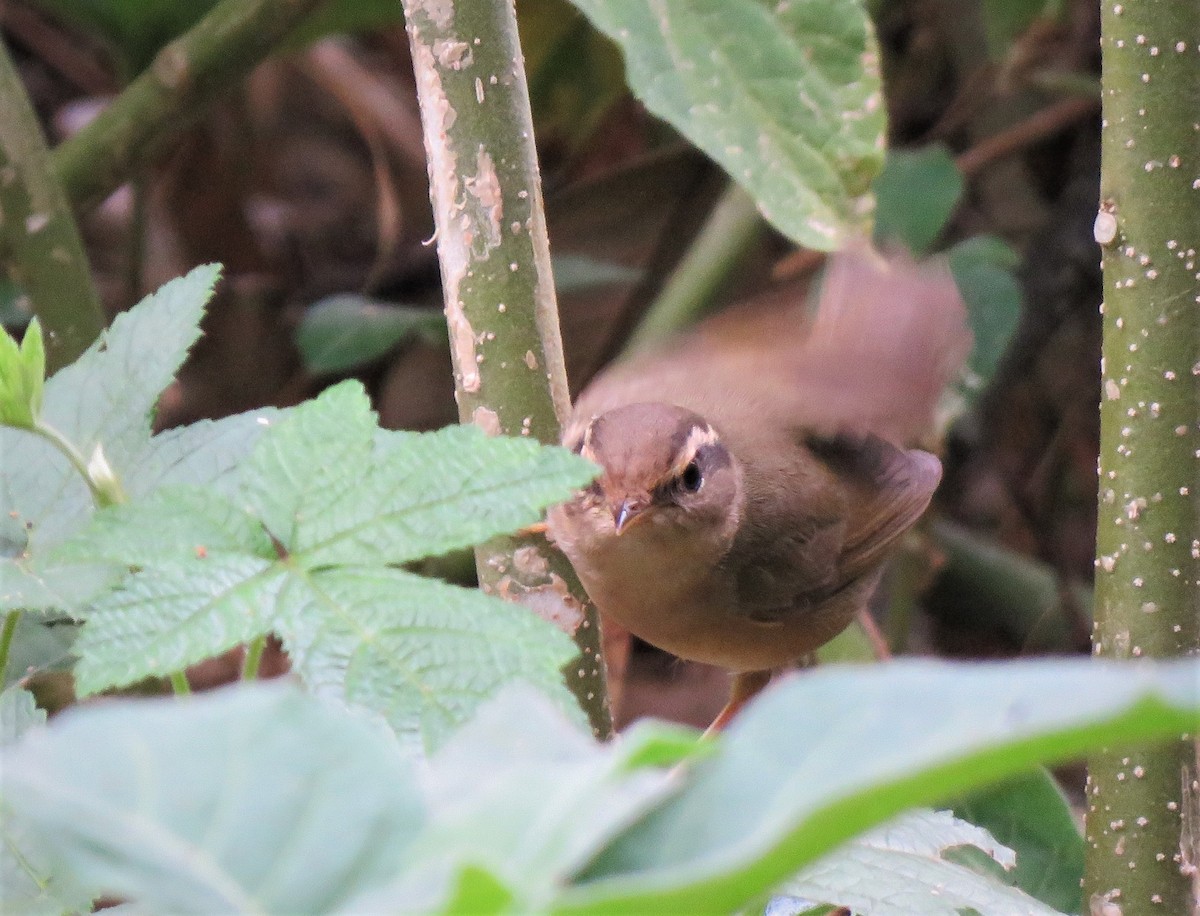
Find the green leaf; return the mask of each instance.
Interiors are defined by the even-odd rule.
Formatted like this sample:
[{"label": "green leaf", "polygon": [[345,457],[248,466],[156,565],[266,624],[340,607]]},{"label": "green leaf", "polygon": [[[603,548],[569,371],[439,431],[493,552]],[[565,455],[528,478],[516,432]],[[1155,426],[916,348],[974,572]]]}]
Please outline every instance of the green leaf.
[{"label": "green leaf", "polygon": [[561,912],[588,913],[664,910],[687,912],[731,911],[758,897],[855,834],[910,807],[929,804],[1042,763],[1077,756],[1097,746],[1194,731],[1200,723],[1200,665],[1192,661],[1142,665],[1068,660],[974,665],[898,662],[855,669],[841,666],[816,671],[768,690],[734,723],[717,753],[699,763],[683,791],[644,817],[597,858],[561,900]]},{"label": "green leaf", "polygon": [[[14,823],[12,818],[4,818],[0,831],[0,887],[6,912],[19,913],[23,916],[60,916],[67,912],[87,912],[91,910],[91,895],[66,889],[62,880],[52,875],[46,852],[20,823]],[[15,745],[20,737],[45,726],[46,714],[36,707],[33,695],[19,687],[9,687],[0,693],[0,751]]]},{"label": "green leaf", "polygon": [[839,904],[862,916],[958,916],[966,907],[985,914],[1022,914],[1026,916],[1062,916],[1059,912],[1016,889],[942,856],[947,852],[966,845],[977,849],[1007,869],[1016,863],[1013,851],[1000,844],[985,830],[952,816],[948,812],[914,811],[863,834],[802,871],[779,889],[782,894],[805,901],[800,911],[811,906],[808,900]]},{"label": "green leaf", "polygon": [[395,305],[359,295],[343,294],[321,300],[309,307],[296,331],[295,340],[306,370],[314,374],[348,372],[381,358],[403,341],[413,336],[445,341],[446,334],[445,318],[436,310]]},{"label": "green leaf", "polygon": [[387,736],[374,726],[280,684],[229,688],[186,700],[119,701],[70,711],[4,756],[6,823],[16,822],[43,846],[56,875],[69,875],[98,895],[121,897],[152,913],[323,913],[389,878],[424,818],[413,780]]},{"label": "green leaf", "polygon": [[[390,889],[360,906],[362,911],[395,911],[414,899],[424,901],[418,909],[436,909],[436,900],[462,896],[464,876],[455,874],[455,862],[483,868],[495,888],[503,888],[514,900],[509,912],[546,912],[563,883],[582,868],[606,843],[674,790],[675,776],[663,765],[657,765],[661,740],[674,745],[680,729],[656,723],[634,726],[617,744],[601,746],[533,691],[513,687],[487,705],[430,760],[423,786],[430,820],[415,843],[405,871]],[[440,911],[469,913],[450,900]],[[477,892],[488,891],[487,885],[474,880]]]},{"label": "green leaf", "polygon": [[535,441],[516,437],[489,437],[473,426],[453,426],[430,434],[378,430],[361,385],[350,380],[325,391],[318,399],[295,408],[260,444],[244,468],[244,490],[248,506],[292,556],[309,567],[345,563],[403,563],[473,545],[489,537],[537,522],[543,507],[562,499],[594,477],[596,467],[561,448],[546,448]]},{"label": "green leaf", "polygon": [[[41,420],[71,442],[82,456],[90,456],[101,445],[109,462],[121,480],[135,481],[129,470],[138,463],[150,439],[153,410],[163,389],[169,384],[199,333],[199,323],[220,269],[211,264],[170,282],[117,319],[79,360],[54,375],[46,384]],[[0,479],[0,511],[27,526],[29,553],[36,554],[82,528],[93,506],[86,484],[59,451],[44,440],[20,431],[0,429],[0,452],[6,457]]]},{"label": "green leaf", "polygon": [[471,426],[424,434],[379,431],[361,384],[352,381],[333,387],[271,424],[241,468],[241,483],[226,498],[208,489],[166,487],[143,499],[100,511],[86,531],[56,551],[52,558],[62,564],[90,560],[139,569],[119,588],[94,601],[77,644],[76,688],[84,694],[174,672],[271,631],[282,637],[298,674],[315,690],[381,712],[409,745],[436,746],[485,699],[506,683],[523,679],[552,695],[563,708],[575,709],[560,669],[577,651],[570,638],[526,609],[395,569],[400,563],[467,545],[538,520],[541,509],[591,479],[594,467],[563,449],[544,447],[527,439],[489,438]]},{"label": "green leaf", "polygon": [[1050,774],[1040,768],[976,791],[953,803],[953,809],[958,816],[987,829],[995,838],[1016,852],[1016,867],[1011,875],[1015,884],[1027,893],[1058,910],[1072,913],[1081,911],[1081,881],[1083,874],[1085,847],[1068,802]]},{"label": "green leaf", "polygon": [[41,410],[45,367],[45,354],[40,324],[35,317],[30,323],[19,348],[9,333],[0,329],[0,424],[28,430],[33,428]]},{"label": "green leaf", "polygon": [[866,207],[860,199],[882,164],[885,118],[874,35],[860,0],[821,0],[784,4],[758,0],[680,0],[670,3],[643,4],[617,0],[573,0],[595,25],[618,43],[625,54],[629,85],[650,111],[672,124],[748,189],[769,221],[799,244],[830,251],[860,227]]},{"label": "green leaf", "polygon": [[383,714],[406,747],[428,751],[440,746],[453,730],[506,684],[523,681],[537,687],[564,711],[580,712],[563,681],[561,669],[578,651],[568,636],[524,607],[462,588],[386,567],[346,568],[321,569],[306,576],[303,585],[291,581],[281,597],[278,619],[271,628],[282,636],[295,670],[312,690],[367,707]]},{"label": "green leaf", "polygon": [[78,625],[73,622],[61,619],[41,619],[36,613],[23,613],[14,631],[2,687],[6,689],[32,674],[69,669],[73,662],[71,654],[74,641],[78,631]]},{"label": "green leaf", "polygon": [[1004,241],[992,236],[977,236],[959,243],[948,252],[950,268],[968,311],[968,316],[974,338],[974,347],[967,364],[972,376],[967,386],[972,393],[980,391],[992,376],[1019,322],[1023,298],[1021,286],[1014,272],[1020,261],[1019,257]]},{"label": "green leaf", "polygon": [[899,240],[917,255],[926,253],[939,236],[962,196],[964,181],[947,149],[938,143],[918,149],[894,149],[888,151],[883,170],[873,184],[877,203],[875,235],[877,241]]},{"label": "green leaf", "polygon": [[18,686],[11,686],[0,692],[0,749],[14,744],[25,732],[44,725],[46,721],[46,713],[37,708],[34,696],[29,692]]},{"label": "green leaf", "polygon": [[166,676],[269,632],[286,575],[268,560],[250,556],[221,556],[208,559],[165,563],[132,575],[119,589],[103,595],[88,609],[87,618],[73,649],[80,656],[75,671],[77,693],[82,697],[113,686],[124,686],[150,676]]},{"label": "green leaf", "polygon": [[555,255],[552,259],[556,290],[559,295],[566,295],[614,285],[627,285],[640,281],[644,275],[644,271],[607,261],[602,261],[580,254],[564,253]]}]

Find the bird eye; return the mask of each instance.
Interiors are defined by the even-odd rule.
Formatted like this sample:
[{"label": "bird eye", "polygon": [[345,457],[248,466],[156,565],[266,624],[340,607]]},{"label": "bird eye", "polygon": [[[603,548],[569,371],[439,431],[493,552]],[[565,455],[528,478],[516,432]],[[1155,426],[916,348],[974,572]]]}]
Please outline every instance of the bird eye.
[{"label": "bird eye", "polygon": [[679,478],[679,484],[685,492],[694,493],[700,490],[703,483],[703,477],[701,471],[697,462],[693,459],[684,469]]}]

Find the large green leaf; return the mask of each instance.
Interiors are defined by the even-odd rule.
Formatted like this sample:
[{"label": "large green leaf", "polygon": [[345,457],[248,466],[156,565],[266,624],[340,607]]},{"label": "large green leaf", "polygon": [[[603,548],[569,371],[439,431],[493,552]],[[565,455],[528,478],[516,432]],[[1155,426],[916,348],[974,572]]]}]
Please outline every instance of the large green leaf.
[{"label": "large green leaf", "polygon": [[929,804],[1046,761],[1074,757],[1104,742],[1117,743],[1194,730],[1200,722],[1200,667],[1194,661],[1135,666],[1081,660],[964,665],[915,662],[817,671],[770,690],[733,725],[720,752],[700,764],[682,792],[644,818],[603,853],[562,900],[563,912],[613,913],[659,909],[700,913],[729,912],[766,892],[843,841],[909,807]]},{"label": "large green leaf", "polygon": [[472,426],[421,434],[379,430],[360,383],[347,382],[292,410],[267,430],[241,468],[240,486],[226,498],[208,489],[164,487],[150,497],[100,511],[89,528],[55,553],[63,564],[92,558],[139,570],[121,586],[93,603],[78,641],[77,689],[84,694],[151,676],[169,674],[271,631],[282,637],[298,673],[314,689],[381,712],[407,742],[434,747],[502,684],[524,679],[554,696],[565,709],[574,707],[559,670],[577,651],[569,637],[525,609],[473,591],[446,585],[394,568],[400,564],[468,545],[536,521],[544,505],[563,498],[594,475],[594,467],[563,449],[543,447],[529,439],[488,437]]},{"label": "large green leaf", "polygon": [[154,913],[323,913],[390,876],[423,820],[423,808],[397,749],[381,729],[282,685],[246,685],[179,702],[174,700],[126,701],[72,710],[4,755],[5,824],[15,824],[41,845],[56,875],[68,876],[92,892],[127,899]]},{"label": "large green leaf", "polygon": [[[26,916],[58,916],[70,912],[88,912],[91,908],[91,895],[74,887],[60,875],[54,873],[48,852],[21,822],[5,817],[0,828],[0,900],[6,912]],[[36,707],[32,694],[18,687],[11,687],[0,693],[0,752],[16,743],[21,736],[45,725],[46,714]]]},{"label": "large green leaf", "polygon": [[747,188],[771,223],[800,244],[822,250],[836,249],[849,232],[860,232],[866,207],[861,199],[882,163],[885,119],[875,38],[860,0],[812,0],[802,3],[779,3],[763,0],[664,0],[636,4],[622,0],[573,0],[595,25],[618,43],[625,54],[629,85],[649,109],[673,125]]}]

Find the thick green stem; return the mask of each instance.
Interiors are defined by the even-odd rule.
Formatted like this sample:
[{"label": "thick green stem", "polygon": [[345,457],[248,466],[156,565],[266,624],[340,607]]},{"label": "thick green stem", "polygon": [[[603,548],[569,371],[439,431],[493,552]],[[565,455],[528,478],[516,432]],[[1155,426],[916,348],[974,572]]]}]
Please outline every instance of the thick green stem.
[{"label": "thick green stem", "polygon": [[[1200,6],[1193,0],[1139,0],[1102,5],[1103,117],[1101,200],[1095,235],[1103,248],[1105,288],[1095,648],[1098,655],[1121,658],[1180,656],[1200,652],[1200,123]],[[1200,823],[1195,752],[1190,740],[1159,745],[1115,748],[1091,758],[1088,793],[1086,898],[1092,912],[1177,914],[1192,913],[1195,823]]]},{"label": "thick green stem", "polygon": [[97,204],[144,166],[157,160],[172,141],[197,120],[220,95],[235,86],[309,14],[325,0],[222,0],[194,27],[162,49],[153,62],[88,126],[59,146],[53,153],[53,165],[70,199],[79,210]]},{"label": "thick green stem", "polygon": [[[493,434],[529,436],[556,444],[569,403],[527,86],[512,0],[405,0],[404,5],[420,104],[460,417]],[[567,680],[601,738],[611,732],[597,615],[566,559],[539,536],[500,537],[477,549],[477,568],[482,589],[523,603],[571,632],[583,657],[567,668]]]},{"label": "thick green stem", "polygon": [[105,323],[103,311],[92,281],[88,261],[66,196],[51,170],[49,154],[39,124],[5,46],[0,41],[0,273],[15,281],[29,297],[32,312],[38,316],[46,333],[47,366],[51,372],[74,361],[99,334]]}]

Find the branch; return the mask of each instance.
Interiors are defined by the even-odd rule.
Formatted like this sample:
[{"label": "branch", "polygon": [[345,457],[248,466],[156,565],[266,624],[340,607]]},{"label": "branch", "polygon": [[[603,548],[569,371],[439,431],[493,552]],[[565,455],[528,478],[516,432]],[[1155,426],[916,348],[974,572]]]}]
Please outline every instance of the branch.
[{"label": "branch", "polygon": [[[544,443],[556,443],[569,403],[526,80],[512,0],[473,0],[463,3],[405,0],[404,4],[420,104],[460,417],[494,434],[533,436]],[[583,658],[568,668],[566,680],[587,713],[597,736],[606,737],[611,729],[596,613],[565,558],[540,537],[521,535],[495,539],[477,549],[476,561],[482,589],[524,603],[573,634]]]},{"label": "branch", "polygon": [[210,104],[239,82],[324,0],[223,0],[191,29],[159,51],[152,64],[112,101],[88,126],[53,150],[53,167],[76,209],[85,210],[99,203],[141,167],[157,160],[174,140],[202,116]]}]

